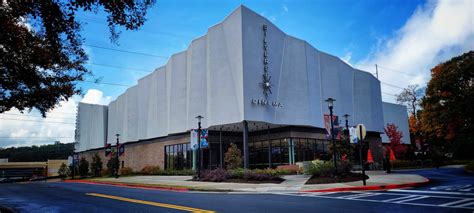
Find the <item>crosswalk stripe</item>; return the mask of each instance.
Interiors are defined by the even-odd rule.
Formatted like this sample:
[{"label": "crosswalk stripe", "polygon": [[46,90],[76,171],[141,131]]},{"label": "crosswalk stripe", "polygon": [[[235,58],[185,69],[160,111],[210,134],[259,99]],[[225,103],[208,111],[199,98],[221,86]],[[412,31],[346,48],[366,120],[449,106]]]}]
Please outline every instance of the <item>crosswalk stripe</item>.
[{"label": "crosswalk stripe", "polygon": [[469,201],[474,200],[473,198],[466,198],[468,199],[464,199],[460,200],[447,203],[445,203],[438,206],[448,206],[456,204],[463,203]]},{"label": "crosswalk stripe", "polygon": [[430,197],[428,196],[417,196],[417,197],[406,199],[400,201],[400,200],[393,203],[402,203],[410,201],[422,199]]},{"label": "crosswalk stripe", "polygon": [[[469,206],[474,205],[474,202],[468,202],[470,203],[460,204],[462,205],[452,206],[455,207],[465,207]],[[472,207],[469,209],[474,209]]]},{"label": "crosswalk stripe", "polygon": [[350,199],[355,199],[365,197],[374,196],[379,194],[377,193],[360,193],[362,194],[348,195],[339,197],[337,198]]},{"label": "crosswalk stripe", "polygon": [[417,195],[403,195],[403,196],[396,198],[389,199],[385,200],[382,201],[384,202],[392,202],[398,200],[406,199],[410,198],[417,197]]}]

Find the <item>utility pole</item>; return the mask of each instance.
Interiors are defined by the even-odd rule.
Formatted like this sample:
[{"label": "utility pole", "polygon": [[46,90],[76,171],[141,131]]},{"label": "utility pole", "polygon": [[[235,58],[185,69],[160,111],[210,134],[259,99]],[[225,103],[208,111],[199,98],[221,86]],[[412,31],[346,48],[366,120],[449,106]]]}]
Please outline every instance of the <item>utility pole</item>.
[{"label": "utility pole", "polygon": [[378,66],[379,65],[375,64],[376,70],[376,78],[379,79],[378,74]]}]

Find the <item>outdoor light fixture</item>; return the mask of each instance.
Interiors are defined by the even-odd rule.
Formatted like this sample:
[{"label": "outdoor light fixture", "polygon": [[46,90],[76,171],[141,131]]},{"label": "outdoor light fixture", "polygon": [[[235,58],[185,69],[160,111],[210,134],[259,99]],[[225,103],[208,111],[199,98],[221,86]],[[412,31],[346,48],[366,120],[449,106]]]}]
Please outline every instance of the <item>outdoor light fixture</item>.
[{"label": "outdoor light fixture", "polygon": [[116,159],[117,157],[116,163],[115,178],[118,178],[119,176],[120,161],[119,160],[119,138],[120,134],[117,133],[115,136],[117,137],[116,140]]},{"label": "outdoor light fixture", "polygon": [[200,179],[201,161],[200,159],[201,155],[201,122],[202,118],[204,118],[203,116],[199,115],[194,118],[198,119],[198,140],[197,159],[197,177],[198,181]]},{"label": "outdoor light fixture", "polygon": [[329,98],[324,101],[328,103],[328,107],[330,112],[330,117],[331,133],[331,137],[333,148],[333,158],[335,170],[334,169],[334,174],[336,177],[337,173],[337,162],[336,147],[334,135],[334,131],[333,116],[333,104],[336,100],[332,98]]},{"label": "outdoor light fixture", "polygon": [[337,99],[329,98],[324,101],[328,103],[328,106],[331,110],[333,108],[333,104],[336,100]]},{"label": "outdoor light fixture", "polygon": [[346,114],[343,115],[343,116],[345,119],[345,125],[347,133],[347,138],[350,144],[350,137],[349,130],[348,119],[350,116],[350,115],[346,113]]}]

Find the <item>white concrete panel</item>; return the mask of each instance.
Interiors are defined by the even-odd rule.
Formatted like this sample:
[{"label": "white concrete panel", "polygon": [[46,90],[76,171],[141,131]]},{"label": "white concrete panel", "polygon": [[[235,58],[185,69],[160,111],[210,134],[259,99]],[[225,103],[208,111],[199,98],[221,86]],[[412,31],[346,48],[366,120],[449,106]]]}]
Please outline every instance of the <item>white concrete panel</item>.
[{"label": "white concrete panel", "polygon": [[194,118],[198,115],[205,116],[203,117],[207,118],[207,89],[208,85],[207,78],[207,36],[203,36],[198,39],[194,40],[188,50],[187,63],[188,76],[187,81],[188,86],[187,89],[187,102],[189,103],[187,109],[187,129],[197,128],[197,120]]},{"label": "white concrete panel", "polygon": [[[395,124],[398,128],[398,130],[402,132],[402,143],[406,144],[410,144],[410,137],[408,119],[407,109],[406,106],[402,105],[389,103],[385,102],[382,102],[383,110],[384,128],[386,128],[387,124]],[[390,143],[389,139],[386,134],[382,134],[382,142],[386,143]]]},{"label": "white concrete panel", "polygon": [[172,56],[172,65],[169,73],[167,68],[168,79],[170,79],[168,87],[170,105],[168,117],[169,121],[169,133],[176,133],[183,132],[183,128],[187,126],[186,124],[187,120],[186,115],[187,102],[186,91],[187,82],[186,63],[187,63],[186,56],[186,52],[181,52],[183,53],[176,54]]},{"label": "white concrete panel", "polygon": [[138,86],[134,86],[126,90],[127,114],[127,138],[123,138],[124,140],[129,141],[138,141],[138,116],[139,112],[138,105]]},{"label": "white concrete panel", "polygon": [[234,60],[227,54],[229,50],[228,49],[222,24],[218,24],[210,28],[207,35],[208,39],[207,45],[208,49],[207,53],[208,59],[207,64],[208,70],[207,74],[208,80],[207,98],[208,102],[208,110],[207,117],[204,122],[204,125],[208,126],[226,123],[232,123],[240,121],[244,118],[240,113],[238,98],[236,97],[242,95],[235,90],[236,87],[234,77],[230,65],[230,60]]},{"label": "white concrete panel", "polygon": [[318,57],[319,51],[318,51],[306,42],[306,57],[307,69],[308,91],[308,97],[307,95],[309,105],[310,113],[310,122],[312,126],[323,126],[323,119],[319,119],[323,117],[322,111],[321,98],[321,75]]},{"label": "white concrete panel", "polygon": [[285,41],[284,54],[280,74],[280,79],[278,87],[278,101],[285,103],[283,109],[276,112],[276,122],[281,124],[304,125],[312,125],[309,121],[310,116],[309,99],[308,100],[309,93],[309,89],[307,72],[306,51],[306,46],[304,41],[288,36]]},{"label": "white concrete panel", "polygon": [[141,138],[147,138],[148,113],[149,102],[151,94],[150,92],[150,88],[153,74],[150,74],[138,80],[138,133],[137,137],[140,139]]},{"label": "white concrete panel", "polygon": [[118,126],[117,119],[118,121],[116,113],[117,109],[116,101],[113,101],[109,103],[108,112],[108,119],[107,138],[107,143],[114,143],[115,139],[115,135],[117,132],[117,124]]},{"label": "white concrete panel", "polygon": [[168,116],[169,108],[168,101],[167,76],[167,72],[164,66],[156,71],[153,77],[152,86],[151,88],[153,92],[152,93],[153,100],[150,102],[149,113],[150,111],[148,124],[152,124],[148,128],[149,133],[147,138],[152,138],[157,137],[164,136],[168,135]]},{"label": "white concrete panel", "polygon": [[262,82],[264,68],[263,59],[264,61],[263,31],[262,26],[267,24],[267,48],[269,64],[268,65],[268,71],[271,76],[271,81],[273,85],[272,89],[272,93],[268,98],[269,101],[279,101],[280,78],[284,53],[285,41],[286,35],[273,24],[247,8],[243,7],[241,11],[242,15],[242,20],[243,62],[243,71],[244,110],[245,114],[244,119],[254,121],[264,121],[272,123],[277,123],[275,117],[279,110],[282,110],[278,108],[260,106],[251,104],[251,99],[265,99],[260,83]]},{"label": "white concrete panel", "polygon": [[78,143],[76,145],[76,152],[81,152],[90,149],[100,148],[104,146],[106,140],[107,118],[107,106],[79,103],[78,107],[78,111],[79,115],[77,118],[77,126],[79,134],[76,139]]}]

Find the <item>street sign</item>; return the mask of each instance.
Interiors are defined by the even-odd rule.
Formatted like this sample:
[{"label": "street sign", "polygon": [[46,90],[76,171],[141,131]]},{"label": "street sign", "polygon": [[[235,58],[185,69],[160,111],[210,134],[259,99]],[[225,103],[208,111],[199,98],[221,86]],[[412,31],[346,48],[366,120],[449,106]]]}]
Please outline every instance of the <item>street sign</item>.
[{"label": "street sign", "polygon": [[356,132],[357,138],[360,140],[358,141],[365,139],[366,135],[366,129],[364,125],[362,124],[358,124],[356,128],[357,129]]},{"label": "street sign", "polygon": [[108,157],[111,153],[112,151],[111,144],[106,144],[105,149],[105,156]]},{"label": "street sign", "polygon": [[119,147],[118,151],[120,156],[124,154],[125,149],[125,145],[124,144],[120,144]]}]

